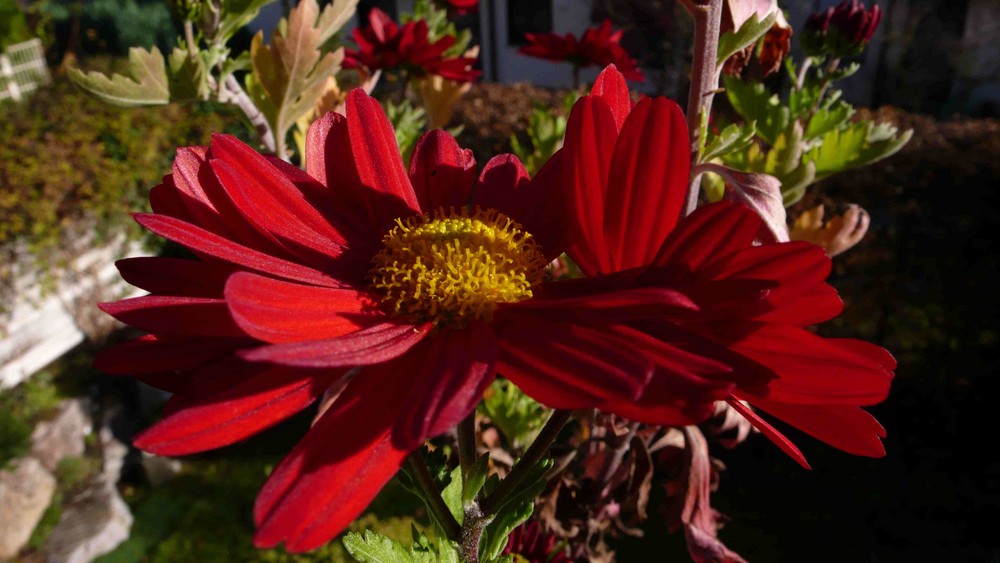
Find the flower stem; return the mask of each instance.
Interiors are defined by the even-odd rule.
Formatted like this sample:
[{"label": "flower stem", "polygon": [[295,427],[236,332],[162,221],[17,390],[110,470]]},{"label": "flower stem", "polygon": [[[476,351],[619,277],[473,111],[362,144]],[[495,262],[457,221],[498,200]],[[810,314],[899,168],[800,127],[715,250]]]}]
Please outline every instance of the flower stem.
[{"label": "flower stem", "polygon": [[458,443],[457,441],[461,471],[464,479],[471,469],[475,464],[477,456],[476,435],[475,409],[457,426]]},{"label": "flower stem", "polygon": [[492,494],[483,500],[480,505],[484,517],[492,517],[512,493],[516,491],[530,472],[544,457],[571,415],[571,411],[556,410],[552,414],[526,452],[513,467],[506,477],[499,484]]},{"label": "flower stem", "polygon": [[[718,91],[719,69],[717,62],[723,0],[704,0],[697,2],[687,0],[682,3],[693,17],[695,42],[693,53],[691,80],[688,99],[687,120],[692,142],[692,160],[696,161],[701,141],[702,129],[702,115],[710,115],[714,95]],[[690,184],[685,211],[685,215],[690,214],[697,207],[700,190],[701,174],[693,174]]]},{"label": "flower stem", "polygon": [[453,541],[460,541],[462,534],[462,529],[441,497],[441,492],[436,485],[418,449],[407,458],[408,471],[413,475],[417,485],[421,488],[428,503],[428,507],[433,514],[436,521],[441,525],[449,539]]}]

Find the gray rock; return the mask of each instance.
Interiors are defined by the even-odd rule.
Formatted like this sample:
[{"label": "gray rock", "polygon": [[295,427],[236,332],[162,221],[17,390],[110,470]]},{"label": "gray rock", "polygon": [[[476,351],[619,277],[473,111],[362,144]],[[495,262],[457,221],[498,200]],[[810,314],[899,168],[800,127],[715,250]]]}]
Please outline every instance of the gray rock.
[{"label": "gray rock", "polygon": [[119,494],[113,482],[109,482],[105,475],[101,475],[83,492],[71,499],[69,505],[65,508],[59,521],[46,542],[45,551],[48,563],[88,563],[99,557],[112,551],[128,538],[133,519],[128,507]]},{"label": "gray rock", "polygon": [[154,486],[159,486],[169,481],[179,474],[182,469],[182,465],[181,461],[176,459],[154,455],[143,452],[141,463],[149,482]]},{"label": "gray rock", "polygon": [[16,461],[10,471],[0,471],[0,510],[3,514],[0,518],[0,561],[14,557],[27,542],[36,526],[50,503],[56,487],[56,480],[35,458],[27,457]]},{"label": "gray rock", "polygon": [[69,456],[79,456],[84,453],[85,443],[85,436],[91,432],[91,424],[86,399],[78,398],[65,400],[59,406],[58,414],[51,420],[39,423],[33,431],[31,454],[41,462],[43,466],[51,472],[55,470],[60,460]]}]

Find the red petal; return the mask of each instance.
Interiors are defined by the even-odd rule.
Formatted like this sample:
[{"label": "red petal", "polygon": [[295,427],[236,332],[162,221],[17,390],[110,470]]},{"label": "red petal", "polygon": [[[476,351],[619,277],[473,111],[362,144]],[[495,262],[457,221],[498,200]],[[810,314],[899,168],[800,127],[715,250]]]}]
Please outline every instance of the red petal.
[{"label": "red petal", "polygon": [[236,323],[252,337],[271,343],[287,343],[336,338],[374,324],[382,316],[362,291],[311,286],[277,280],[245,272],[232,275],[225,287],[225,300]]},{"label": "red petal", "polygon": [[124,279],[129,283],[154,294],[196,297],[221,297],[226,280],[237,268],[224,263],[162,257],[136,257],[116,261],[116,266]]},{"label": "red petal", "polygon": [[748,397],[753,404],[777,418],[832,446],[851,454],[872,457],[883,457],[886,452],[879,437],[885,437],[885,430],[874,417],[859,407],[847,405],[794,405]]},{"label": "red petal", "polygon": [[363,371],[336,400],[304,438],[272,473],[257,498],[254,514],[259,529],[253,541],[257,547],[272,547],[283,541],[287,550],[293,552],[307,551],[323,544],[340,532],[361,513],[384,485],[397,471],[409,451],[394,447],[389,430],[409,392],[405,377],[396,377],[405,366],[386,365]]},{"label": "red petal", "polygon": [[625,78],[613,64],[608,66],[600,73],[591,90],[591,95],[604,100],[612,110],[619,132],[632,108],[631,98]]},{"label": "red petal", "polygon": [[331,367],[373,365],[401,356],[431,332],[429,325],[400,324],[392,322],[386,322],[338,338],[283,344],[275,344],[241,352],[240,356],[249,361],[269,362],[302,367]]},{"label": "red petal", "polygon": [[207,339],[199,337],[168,337],[152,335],[145,335],[139,338],[103,349],[97,355],[94,361],[95,368],[111,375],[131,375],[188,369],[231,353],[236,348],[250,344],[251,340],[231,340],[215,338]]},{"label": "red petal", "polygon": [[749,408],[737,399],[731,398],[726,401],[735,410],[750,421],[752,425],[760,431],[782,450],[803,467],[807,469],[811,468],[801,451],[786,437],[771,425],[760,417]]},{"label": "red petal", "polygon": [[651,264],[661,246],[680,218],[686,199],[690,168],[690,142],[683,113],[677,105],[663,97],[641,101],[632,112],[622,128],[610,167],[604,226],[604,237],[618,269],[627,269]]},{"label": "red petal", "polygon": [[385,230],[391,227],[395,219],[418,213],[420,207],[405,170],[392,126],[378,102],[360,89],[350,91],[347,101],[347,120],[354,161],[371,219]]},{"label": "red petal", "polygon": [[433,130],[425,134],[416,144],[410,163],[409,177],[421,209],[426,212],[439,208],[460,207],[468,204],[473,185],[476,178],[476,163],[471,150],[461,148],[451,135],[441,130]]},{"label": "red petal", "polygon": [[[654,364],[627,341],[608,330],[597,330],[569,321],[552,320],[554,315],[519,314],[498,327],[504,364],[514,367],[518,373],[503,373],[527,393],[532,388],[541,390],[543,386],[533,385],[533,379],[540,379],[549,385],[556,384],[562,393],[568,388],[608,401],[624,400],[633,401],[640,396],[653,373]],[[545,395],[532,397],[540,402],[558,408],[565,403],[563,398]]]},{"label": "red petal", "polygon": [[870,405],[883,401],[888,395],[892,375],[885,367],[868,356],[856,353],[850,346],[840,345],[837,340],[828,340],[797,327],[733,321],[725,328],[716,328],[716,333],[722,337],[730,349],[773,371],[779,377],[768,383],[765,398],[772,401],[807,405],[826,404]]},{"label": "red petal", "polygon": [[264,273],[292,280],[318,285],[333,287],[344,286],[341,282],[317,270],[260,252],[226,239],[186,222],[165,215],[143,214],[135,214],[134,217],[139,224],[156,234],[182,245],[196,252]]},{"label": "red petal", "polygon": [[413,359],[410,364],[416,368],[410,375],[415,382],[409,399],[402,409],[393,429],[393,443],[404,450],[416,449],[425,440],[445,432],[456,425],[475,409],[496,373],[495,366],[498,351],[496,338],[489,326],[482,322],[473,322],[467,328],[442,332],[431,339],[422,360]]},{"label": "red petal", "polygon": [[655,263],[659,265],[668,264],[685,267],[690,271],[697,270],[708,261],[720,258],[728,254],[751,246],[761,227],[761,219],[744,206],[727,202],[719,202],[698,208],[679,222],[656,256]]},{"label": "red petal", "polygon": [[342,374],[328,370],[316,371],[273,367],[246,378],[243,382],[220,393],[191,400],[183,400],[184,404],[163,420],[139,435],[134,442],[138,448],[160,455],[184,455],[232,444],[290,417],[309,405],[325,391]]},{"label": "red petal", "polygon": [[227,337],[239,338],[247,336],[234,322],[223,300],[219,299],[161,296],[146,296],[126,299],[115,302],[98,304],[102,310],[122,322],[150,333],[163,334],[176,334],[194,336]]},{"label": "red petal", "polygon": [[604,100],[588,96],[581,99],[575,104],[568,121],[563,150],[563,169],[567,186],[570,211],[574,218],[573,242],[579,251],[572,256],[587,276],[614,271],[608,249],[605,243],[603,229],[606,193],[608,185],[608,176],[617,137],[617,128],[612,111]]}]

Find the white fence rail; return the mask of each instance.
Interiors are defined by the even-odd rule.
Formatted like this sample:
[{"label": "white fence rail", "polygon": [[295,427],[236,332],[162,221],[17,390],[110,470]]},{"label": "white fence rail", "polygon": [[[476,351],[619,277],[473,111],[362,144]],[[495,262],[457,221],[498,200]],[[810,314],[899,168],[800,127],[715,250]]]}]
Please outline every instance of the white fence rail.
[{"label": "white fence rail", "polygon": [[36,38],[31,40],[9,46],[0,56],[0,102],[7,100],[19,101],[23,99],[25,95],[50,82],[51,78],[48,69],[41,40]]}]

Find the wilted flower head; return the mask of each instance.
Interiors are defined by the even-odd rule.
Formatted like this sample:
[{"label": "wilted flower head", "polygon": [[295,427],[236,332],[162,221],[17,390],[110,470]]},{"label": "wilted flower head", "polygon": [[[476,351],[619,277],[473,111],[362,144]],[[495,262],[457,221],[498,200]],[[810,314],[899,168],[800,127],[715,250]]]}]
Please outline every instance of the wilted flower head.
[{"label": "wilted flower head", "polygon": [[840,4],[821,12],[814,13],[807,18],[802,35],[802,45],[807,54],[814,56],[830,53],[837,57],[853,56],[860,53],[870,40],[882,19],[883,13],[877,5],[873,5],[871,9],[867,9],[864,4],[854,0],[843,0]]},{"label": "wilted flower head", "polygon": [[482,73],[471,69],[477,59],[466,57],[448,57],[445,53],[456,41],[455,36],[447,35],[434,42],[430,42],[427,22],[423,20],[412,21],[401,25],[396,23],[382,10],[374,8],[369,12],[369,26],[355,29],[353,38],[359,49],[345,49],[344,68],[355,68],[362,66],[373,72],[377,70],[405,70],[413,76],[421,77],[430,74],[462,82],[470,82]]},{"label": "wilted flower head", "polygon": [[864,209],[854,204],[850,205],[845,213],[834,216],[824,222],[825,207],[821,204],[813,208],[805,211],[795,220],[790,230],[791,239],[810,242],[823,248],[829,256],[833,257],[845,252],[859,243],[864,237],[868,230],[870,222],[870,216]]},{"label": "wilted flower head", "polygon": [[792,29],[781,11],[778,11],[775,22],[765,35],[757,42],[734,54],[724,63],[723,72],[731,76],[738,76],[749,67],[751,75],[758,80],[768,76],[779,70],[782,62],[790,50]]},{"label": "wilted flower head", "polygon": [[586,29],[580,39],[570,33],[563,35],[552,33],[537,34],[529,33],[525,35],[529,43],[519,49],[520,54],[560,62],[568,62],[579,68],[594,66],[601,68],[614,64],[628,80],[643,81],[645,77],[637,63],[620,44],[622,30],[612,31],[612,24],[608,19],[599,26]]}]

